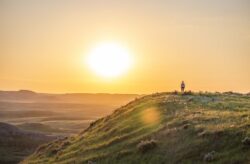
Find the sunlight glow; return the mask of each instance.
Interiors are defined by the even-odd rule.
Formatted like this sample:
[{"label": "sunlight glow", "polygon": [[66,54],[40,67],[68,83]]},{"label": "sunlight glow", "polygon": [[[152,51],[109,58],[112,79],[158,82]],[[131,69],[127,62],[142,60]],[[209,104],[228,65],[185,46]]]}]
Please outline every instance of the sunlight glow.
[{"label": "sunlight glow", "polygon": [[123,47],[115,43],[105,43],[99,45],[91,51],[89,55],[87,57],[87,63],[91,70],[92,70],[97,74],[104,77],[115,77],[120,75],[124,73],[131,67],[132,61],[131,57],[127,50]]},{"label": "sunlight glow", "polygon": [[142,115],[142,119],[143,123],[148,124],[154,125],[159,123],[160,121],[160,114],[158,110],[156,109],[158,108],[152,108],[154,107],[150,108],[149,108],[143,111]]}]

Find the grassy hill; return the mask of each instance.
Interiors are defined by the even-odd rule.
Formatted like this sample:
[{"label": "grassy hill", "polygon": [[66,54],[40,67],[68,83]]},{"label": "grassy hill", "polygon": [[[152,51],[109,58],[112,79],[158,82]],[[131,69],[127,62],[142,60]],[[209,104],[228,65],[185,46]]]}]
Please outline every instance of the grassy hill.
[{"label": "grassy hill", "polygon": [[38,133],[30,132],[22,130],[12,125],[0,122],[0,163],[3,164],[12,164],[20,162],[25,157],[30,154],[34,152],[34,151],[39,145],[50,141],[55,139],[55,137],[51,137]]},{"label": "grassy hill", "polygon": [[250,95],[245,95],[232,93],[187,93],[183,94],[175,93],[159,93],[139,98],[116,110],[110,115],[94,122],[85,130],[79,134],[74,136],[59,140],[40,146],[35,153],[26,159],[23,163],[35,164],[40,163],[59,163],[63,164],[70,163],[99,163],[103,164],[118,163],[122,163],[126,164],[133,163],[139,164],[162,163],[207,163],[205,162],[234,164],[239,163],[250,163]]}]

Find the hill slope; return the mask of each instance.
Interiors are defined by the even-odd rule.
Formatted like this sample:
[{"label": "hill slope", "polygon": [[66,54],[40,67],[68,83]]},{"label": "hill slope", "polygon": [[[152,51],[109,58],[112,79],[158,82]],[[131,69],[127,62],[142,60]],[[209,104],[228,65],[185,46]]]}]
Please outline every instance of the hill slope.
[{"label": "hill slope", "polygon": [[18,128],[12,125],[0,122],[0,162],[1,164],[8,163],[8,164],[13,163],[17,163],[22,160],[26,156],[31,154],[39,145],[50,141],[54,139],[55,139],[55,137],[51,137],[37,133],[29,132],[21,130]]},{"label": "hill slope", "polygon": [[250,145],[249,141],[250,131],[250,97],[246,95],[235,94],[231,93],[225,94],[216,93],[216,94],[209,93],[195,94],[187,93],[183,95],[171,93],[161,93],[143,97],[132,102],[118,109],[112,114],[106,117],[93,122],[87,129],[78,135],[55,141],[39,147],[33,155],[26,159],[23,163],[86,163],[90,162],[103,163],[137,163],[203,163],[204,161],[210,161],[214,163],[250,163]]}]

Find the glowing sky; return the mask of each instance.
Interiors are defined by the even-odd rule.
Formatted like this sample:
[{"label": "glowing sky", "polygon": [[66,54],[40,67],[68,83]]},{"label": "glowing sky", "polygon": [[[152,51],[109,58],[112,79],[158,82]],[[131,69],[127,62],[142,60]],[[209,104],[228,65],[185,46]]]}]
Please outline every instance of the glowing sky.
[{"label": "glowing sky", "polygon": [[[186,81],[188,89],[195,90],[223,91],[232,90],[242,92],[250,92],[250,0],[176,0],[171,1],[163,0],[85,0],[0,0],[0,90],[9,90],[28,89],[43,92],[88,92],[133,93],[147,93],[174,90],[179,88],[181,80]],[[134,66],[121,77],[107,79],[97,76],[87,68],[84,60],[89,51],[98,44],[107,41],[115,42],[127,48],[134,56]]]}]

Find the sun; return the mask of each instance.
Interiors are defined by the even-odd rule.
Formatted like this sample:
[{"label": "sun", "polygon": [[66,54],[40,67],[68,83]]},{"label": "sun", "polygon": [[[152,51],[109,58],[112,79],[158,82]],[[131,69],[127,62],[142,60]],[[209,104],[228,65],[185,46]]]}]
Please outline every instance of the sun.
[{"label": "sun", "polygon": [[92,71],[93,71],[100,76],[105,77],[116,77],[121,75],[125,73],[130,68],[132,63],[131,54],[125,48],[120,45],[116,43],[102,43],[97,46],[91,50],[87,57],[87,64]]}]

